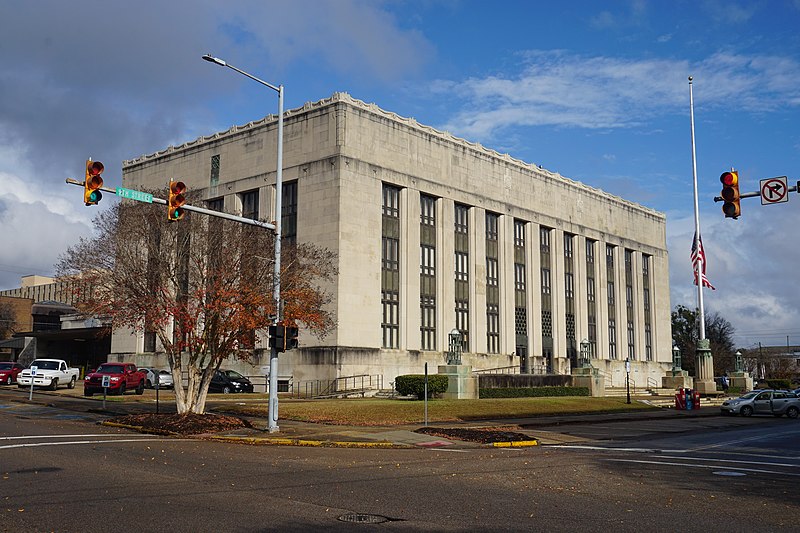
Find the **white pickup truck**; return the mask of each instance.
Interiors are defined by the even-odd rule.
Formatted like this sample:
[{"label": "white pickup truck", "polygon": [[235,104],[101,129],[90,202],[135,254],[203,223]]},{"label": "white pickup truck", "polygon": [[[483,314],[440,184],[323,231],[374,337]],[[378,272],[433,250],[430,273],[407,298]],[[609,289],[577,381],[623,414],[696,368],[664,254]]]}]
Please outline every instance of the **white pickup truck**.
[{"label": "white pickup truck", "polygon": [[[19,373],[17,379],[18,387],[30,387],[33,380],[33,386],[49,387],[50,390],[56,390],[59,385],[65,385],[70,389],[74,388],[80,373],[79,368],[69,368],[67,364],[64,360],[54,359],[35,359],[30,366]],[[32,370],[36,366],[35,375]]]}]

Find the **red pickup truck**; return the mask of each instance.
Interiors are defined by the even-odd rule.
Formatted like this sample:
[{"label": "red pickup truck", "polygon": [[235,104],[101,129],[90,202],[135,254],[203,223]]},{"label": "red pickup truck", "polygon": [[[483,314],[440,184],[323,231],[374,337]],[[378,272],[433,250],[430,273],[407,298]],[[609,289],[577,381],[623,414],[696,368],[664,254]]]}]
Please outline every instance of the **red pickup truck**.
[{"label": "red pickup truck", "polygon": [[85,377],[84,384],[84,396],[92,396],[95,392],[99,393],[103,393],[103,376],[109,376],[108,392],[112,394],[124,394],[126,390],[135,389],[136,393],[140,395],[144,392],[146,377],[144,372],[138,371],[136,366],[131,363],[103,363],[96,370]]}]

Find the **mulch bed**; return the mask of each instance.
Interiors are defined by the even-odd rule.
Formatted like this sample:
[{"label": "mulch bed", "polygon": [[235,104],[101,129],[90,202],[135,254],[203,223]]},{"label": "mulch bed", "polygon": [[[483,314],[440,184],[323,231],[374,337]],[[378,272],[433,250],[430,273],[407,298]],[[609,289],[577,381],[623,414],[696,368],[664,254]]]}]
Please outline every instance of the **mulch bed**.
[{"label": "mulch bed", "polygon": [[147,432],[163,434],[171,434],[192,435],[233,430],[250,427],[249,423],[237,417],[213,414],[196,414],[192,413],[182,414],[150,414],[141,414],[127,415],[107,420],[107,422],[140,427]]},{"label": "mulch bed", "polygon": [[455,439],[464,441],[484,443],[529,441],[533,438],[524,434],[512,431],[508,428],[439,428],[426,427],[415,430],[415,432],[444,438]]}]

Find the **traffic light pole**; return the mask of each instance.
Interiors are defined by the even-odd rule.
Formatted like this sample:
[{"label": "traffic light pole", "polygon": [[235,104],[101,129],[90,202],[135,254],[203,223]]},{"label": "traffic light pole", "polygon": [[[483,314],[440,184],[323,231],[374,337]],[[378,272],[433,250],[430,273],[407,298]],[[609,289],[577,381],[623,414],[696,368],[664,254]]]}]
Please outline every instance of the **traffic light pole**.
[{"label": "traffic light pole", "polygon": [[[251,219],[217,211],[185,204],[181,208],[186,210],[200,213],[214,217],[230,220],[241,223],[265,228],[274,231],[276,230],[276,225],[271,223]],[[167,205],[169,201],[156,197],[152,197],[148,203]],[[84,182],[69,178],[67,178],[65,183],[84,187]],[[117,195],[119,190],[107,187],[101,187],[99,190]]]}]

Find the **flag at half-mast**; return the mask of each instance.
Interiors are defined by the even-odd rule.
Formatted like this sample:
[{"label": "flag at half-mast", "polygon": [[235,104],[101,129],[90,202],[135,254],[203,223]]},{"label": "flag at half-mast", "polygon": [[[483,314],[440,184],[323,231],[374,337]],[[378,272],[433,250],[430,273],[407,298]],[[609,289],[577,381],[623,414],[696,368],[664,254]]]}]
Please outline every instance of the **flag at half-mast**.
[{"label": "flag at half-mast", "polygon": [[[716,291],[715,287],[711,284],[706,276],[706,255],[703,246],[701,237],[695,231],[691,253],[691,258],[694,275],[694,285],[698,285],[698,271],[699,269],[702,282],[702,286]],[[700,264],[698,269],[698,262]]]}]

